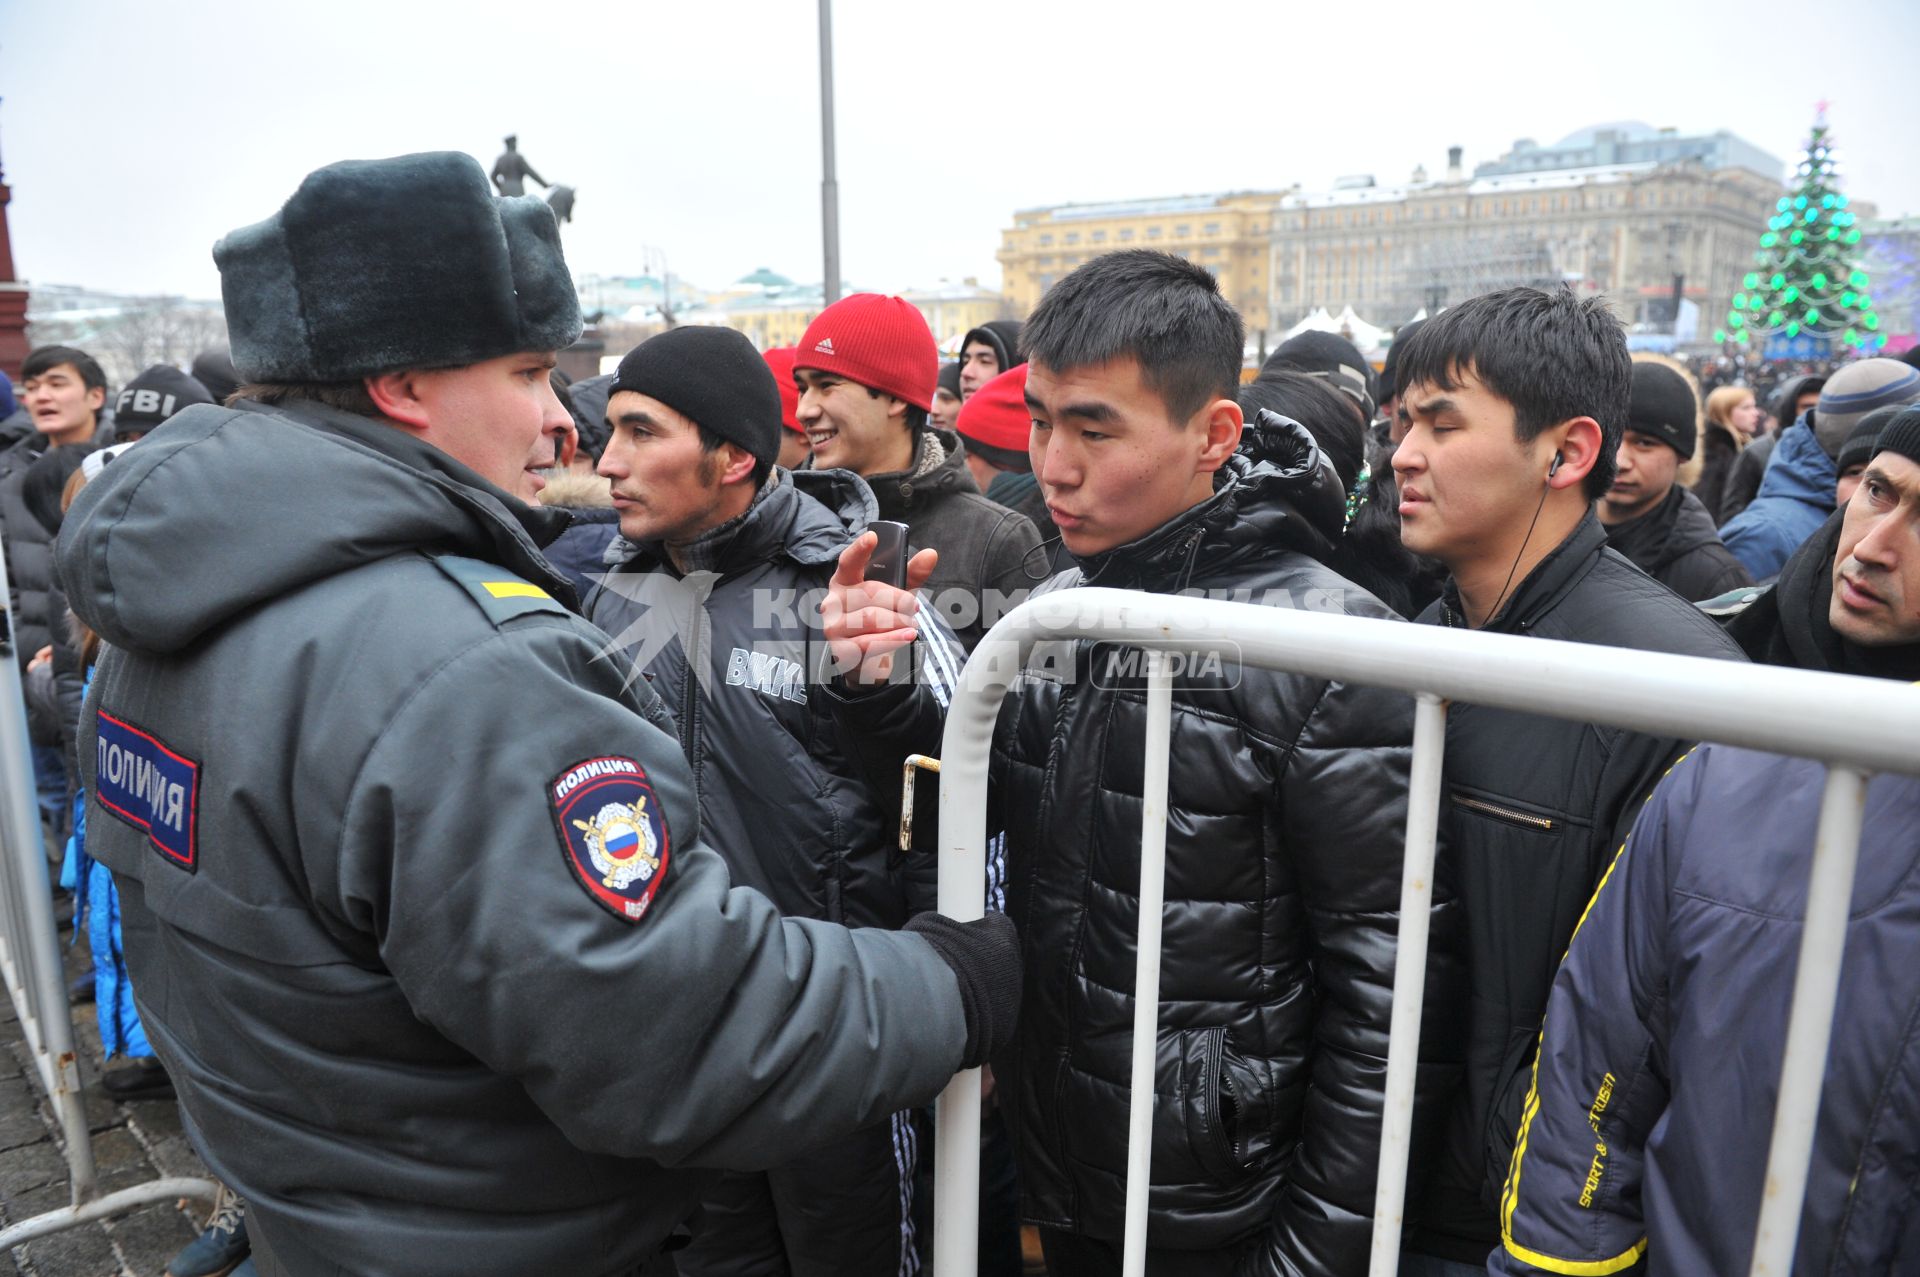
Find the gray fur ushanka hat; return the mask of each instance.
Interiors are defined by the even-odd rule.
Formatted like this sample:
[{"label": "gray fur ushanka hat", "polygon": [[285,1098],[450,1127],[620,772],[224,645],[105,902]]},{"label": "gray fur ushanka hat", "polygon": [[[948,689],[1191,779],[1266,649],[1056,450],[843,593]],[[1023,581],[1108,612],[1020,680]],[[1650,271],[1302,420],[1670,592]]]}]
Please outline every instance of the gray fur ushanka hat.
[{"label": "gray fur ushanka hat", "polygon": [[215,245],[234,365],[251,382],[341,382],[396,369],[462,366],[522,351],[555,351],[571,345],[582,332],[581,314],[550,207],[536,196],[496,197],[479,162],[461,152],[431,152],[377,160],[340,162],[311,172],[276,215],[228,234]]}]

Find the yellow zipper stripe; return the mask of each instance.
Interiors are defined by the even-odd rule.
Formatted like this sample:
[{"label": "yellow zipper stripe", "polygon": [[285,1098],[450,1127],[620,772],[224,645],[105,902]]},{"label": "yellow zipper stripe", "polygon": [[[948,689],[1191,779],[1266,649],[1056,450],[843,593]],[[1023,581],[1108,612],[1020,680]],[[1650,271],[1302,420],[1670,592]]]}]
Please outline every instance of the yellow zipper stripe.
[{"label": "yellow zipper stripe", "polygon": [[[1620,1271],[1634,1263],[1647,1248],[1647,1239],[1643,1237],[1635,1247],[1624,1254],[1607,1260],[1581,1261],[1557,1260],[1530,1250],[1513,1241],[1511,1229],[1513,1215],[1517,1206],[1523,1161],[1532,1121],[1539,1111],[1538,1075],[1544,1044],[1544,1016],[1541,1032],[1537,1039],[1535,1057],[1530,1074],[1530,1084],[1501,1202],[1501,1223],[1502,1245],[1515,1257],[1553,1272],[1599,1277]],[[1632,837],[1629,831],[1583,910],[1569,939],[1569,950],[1625,853]],[[1662,782],[1694,752],[1690,749],[1672,763],[1662,775]],[[1643,798],[1643,809],[1650,801],[1660,781]]]}]

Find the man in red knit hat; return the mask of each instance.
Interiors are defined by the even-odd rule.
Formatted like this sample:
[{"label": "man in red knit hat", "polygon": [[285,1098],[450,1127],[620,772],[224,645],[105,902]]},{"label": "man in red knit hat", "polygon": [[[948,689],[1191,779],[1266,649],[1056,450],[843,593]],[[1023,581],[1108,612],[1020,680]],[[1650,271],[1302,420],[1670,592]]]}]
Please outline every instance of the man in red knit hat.
[{"label": "man in red knit hat", "polygon": [[814,448],[814,467],[850,469],[864,478],[876,496],[880,518],[908,525],[911,549],[937,548],[940,560],[924,590],[969,651],[990,626],[1050,573],[1032,521],[985,498],[967,467],[959,434],[930,426],[928,417],[938,376],[938,354],[931,331],[917,309],[899,297],[856,293],[827,308],[809,325],[794,355],[794,380],[801,394],[796,416]]},{"label": "man in red knit hat", "polygon": [[957,415],[956,428],[966,447],[966,464],[980,489],[993,501],[1026,516],[1053,551],[1048,557],[1051,571],[1070,565],[1033,472],[1028,448],[1031,429],[1031,413],[1025,401],[1027,366],[1023,363],[989,380],[967,400]]},{"label": "man in red knit hat", "polygon": [[793,347],[769,348],[761,354],[773,375],[780,399],[782,430],[777,462],[780,467],[789,471],[800,468],[812,454],[806,433],[797,421],[798,391],[792,376],[795,352]]}]

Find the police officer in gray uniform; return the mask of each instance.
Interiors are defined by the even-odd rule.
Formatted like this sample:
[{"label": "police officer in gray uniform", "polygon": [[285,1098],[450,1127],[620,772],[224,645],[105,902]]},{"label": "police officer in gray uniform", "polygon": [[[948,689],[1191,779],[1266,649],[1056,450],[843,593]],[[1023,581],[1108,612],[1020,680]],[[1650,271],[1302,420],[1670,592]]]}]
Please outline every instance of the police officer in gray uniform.
[{"label": "police officer in gray uniform", "polygon": [[718,1169],[758,1170],[928,1099],[1009,1034],[1020,982],[1010,924],[921,916],[898,933],[784,919],[699,843],[696,801],[676,738],[658,728],[538,547],[567,517],[528,504],[566,422],[547,372],[582,326],[551,211],[535,197],[496,198],[472,158],[443,153],[334,165],[311,174],[280,212],[216,245],[241,399],[186,409],[100,474],[71,510],[57,554],[74,610],[107,641],[80,726],[90,849],[120,884],[128,965],[147,1032],[176,1081],[195,1148],[250,1204],[256,1263],[267,1274],[627,1274],[653,1265]]}]

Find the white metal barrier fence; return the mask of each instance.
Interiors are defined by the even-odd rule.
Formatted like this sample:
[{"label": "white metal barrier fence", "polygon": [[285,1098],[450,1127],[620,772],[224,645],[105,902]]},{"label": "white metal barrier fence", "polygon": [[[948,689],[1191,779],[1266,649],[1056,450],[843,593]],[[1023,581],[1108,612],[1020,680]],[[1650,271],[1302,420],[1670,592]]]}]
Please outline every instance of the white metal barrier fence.
[{"label": "white metal barrier fence", "polygon": [[0,969],[29,1050],[58,1121],[71,1187],[70,1205],[11,1224],[0,1232],[0,1253],[33,1239],[153,1203],[183,1198],[212,1201],[218,1187],[207,1179],[166,1177],[98,1196],[94,1161],[74,1044],[71,1015],[52,906],[51,886],[41,837],[22,679],[15,655],[16,636],[4,556],[0,554]]},{"label": "white metal barrier fence", "polygon": [[[1140,910],[1122,1273],[1138,1277],[1144,1267],[1162,909],[1172,675],[1163,652],[1230,649],[1242,664],[1403,691],[1416,697],[1410,797],[1370,1277],[1394,1277],[1399,1256],[1439,810],[1447,701],[1468,702],[1684,739],[1702,739],[1822,761],[1829,766],[1751,1276],[1787,1277],[1795,1250],[1840,971],[1867,776],[1880,771],[1920,775],[1920,689],[1860,678],[1636,651],[1594,677],[1607,649],[1559,641],[1457,631],[1332,614],[1102,588],[1080,588],[1031,598],[991,628],[964,668],[947,716],[940,763],[939,902],[941,912],[966,921],[984,913],[988,754],[1001,700],[1038,641],[1088,638],[1148,651]],[[957,1076],[938,1101],[934,1269],[936,1277],[973,1277],[977,1265],[980,1081],[976,1069]]]}]

